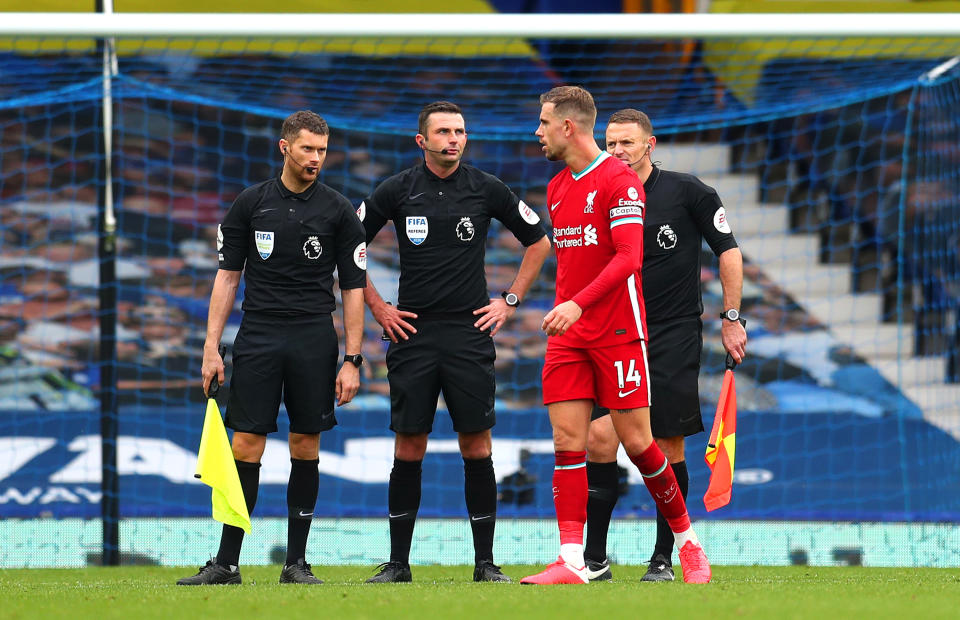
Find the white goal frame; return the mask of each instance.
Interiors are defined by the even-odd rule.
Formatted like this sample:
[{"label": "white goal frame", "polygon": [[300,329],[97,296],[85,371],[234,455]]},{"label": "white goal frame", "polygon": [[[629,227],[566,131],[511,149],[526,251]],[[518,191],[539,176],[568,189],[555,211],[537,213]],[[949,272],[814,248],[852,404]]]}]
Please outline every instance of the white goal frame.
[{"label": "white goal frame", "polygon": [[477,37],[647,39],[668,39],[758,37],[889,37],[908,36],[947,37],[960,36],[960,13],[713,14],[709,13],[681,14],[501,14],[497,13],[479,14],[370,14],[128,13],[1,13],[0,36],[123,37],[221,37],[226,36],[287,38],[318,37]]}]

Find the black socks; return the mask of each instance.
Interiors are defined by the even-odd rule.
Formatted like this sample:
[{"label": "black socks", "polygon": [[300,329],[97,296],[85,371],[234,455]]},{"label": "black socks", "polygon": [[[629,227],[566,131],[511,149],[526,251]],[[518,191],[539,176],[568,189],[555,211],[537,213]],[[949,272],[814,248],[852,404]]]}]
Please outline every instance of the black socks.
[{"label": "black socks", "polygon": [[[244,529],[225,524],[223,527],[220,545],[217,555],[216,563],[228,569],[238,566],[240,552],[244,534]],[[259,484],[260,463],[254,463],[239,461],[235,461],[248,512],[251,516],[257,500]]]},{"label": "black socks", "polygon": [[473,536],[475,552],[475,563],[485,560],[493,561],[493,544],[496,520],[497,494],[496,481],[492,458],[490,456],[480,459],[464,459],[464,488],[466,504]]},{"label": "black socks", "polygon": [[415,522],[420,505],[421,495],[422,461],[403,461],[395,458],[390,477],[388,498],[391,547],[390,560],[405,564],[409,564],[409,556]]},{"label": "black socks", "polygon": [[291,470],[287,490],[288,522],[288,535],[286,565],[296,564],[299,559],[304,558],[307,540],[318,495],[319,479],[318,467],[319,459],[303,460],[291,458]]},{"label": "black socks", "polygon": [[619,470],[617,462],[601,463],[587,461],[586,465],[588,482],[587,521],[586,543],[584,549],[584,558],[601,563],[606,559],[607,534],[611,517],[619,495]]}]

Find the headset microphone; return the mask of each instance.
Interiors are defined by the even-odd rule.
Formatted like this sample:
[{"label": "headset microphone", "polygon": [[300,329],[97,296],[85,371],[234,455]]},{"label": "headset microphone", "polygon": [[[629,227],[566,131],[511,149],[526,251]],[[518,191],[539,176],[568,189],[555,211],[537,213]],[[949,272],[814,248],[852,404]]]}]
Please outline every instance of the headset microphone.
[{"label": "headset microphone", "polygon": [[292,154],[290,154],[287,147],[283,147],[283,153],[288,156],[291,161],[304,170],[308,170],[312,172],[317,171],[318,167],[314,166],[306,166],[302,164],[295,159]]},{"label": "headset microphone", "polygon": [[637,160],[633,162],[624,162],[630,167],[631,167],[641,162],[643,158],[648,156],[652,147],[648,142],[646,148],[643,155]]},{"label": "headset microphone", "polygon": [[435,150],[427,147],[422,143],[418,143],[418,144],[422,150],[441,154],[448,154],[448,149]]}]

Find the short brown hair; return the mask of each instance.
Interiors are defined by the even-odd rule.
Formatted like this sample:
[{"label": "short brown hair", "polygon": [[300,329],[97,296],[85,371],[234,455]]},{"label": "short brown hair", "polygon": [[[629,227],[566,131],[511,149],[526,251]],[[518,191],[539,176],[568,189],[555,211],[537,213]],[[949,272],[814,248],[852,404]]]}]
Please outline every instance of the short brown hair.
[{"label": "short brown hair", "polygon": [[643,132],[649,135],[653,135],[653,129],[652,124],[648,116],[643,112],[636,109],[629,108],[622,109],[612,114],[609,119],[608,124],[629,124],[634,123],[640,126]]},{"label": "short brown hair", "polygon": [[461,108],[457,104],[447,101],[436,101],[424,106],[420,112],[418,120],[418,133],[425,136],[427,132],[427,125],[431,114],[438,113],[462,114]]},{"label": "short brown hair", "polygon": [[558,116],[576,116],[587,125],[586,129],[592,130],[596,120],[597,110],[592,96],[589,91],[579,86],[562,86],[554,88],[540,96],[540,104],[554,103],[554,113]]},{"label": "short brown hair", "polygon": [[313,134],[324,136],[329,135],[329,128],[327,122],[319,115],[311,111],[306,110],[302,110],[294,113],[287,117],[282,124],[281,133],[281,138],[292,143],[299,135],[300,131],[304,129]]}]

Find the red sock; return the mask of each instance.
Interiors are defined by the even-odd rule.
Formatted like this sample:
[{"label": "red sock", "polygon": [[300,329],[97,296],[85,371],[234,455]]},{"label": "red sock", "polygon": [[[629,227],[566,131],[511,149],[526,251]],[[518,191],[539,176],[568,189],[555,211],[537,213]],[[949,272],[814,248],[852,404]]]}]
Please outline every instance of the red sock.
[{"label": "red sock", "polygon": [[655,442],[642,453],[630,456],[631,461],[637,466],[644,479],[645,483],[659,510],[663,514],[674,533],[683,532],[690,528],[690,522],[684,500],[677,483],[673,469]]},{"label": "red sock", "polygon": [[561,544],[573,543],[582,545],[587,503],[588,491],[586,468],[586,451],[561,451],[555,453],[555,468],[553,476],[553,493],[559,528]]}]

